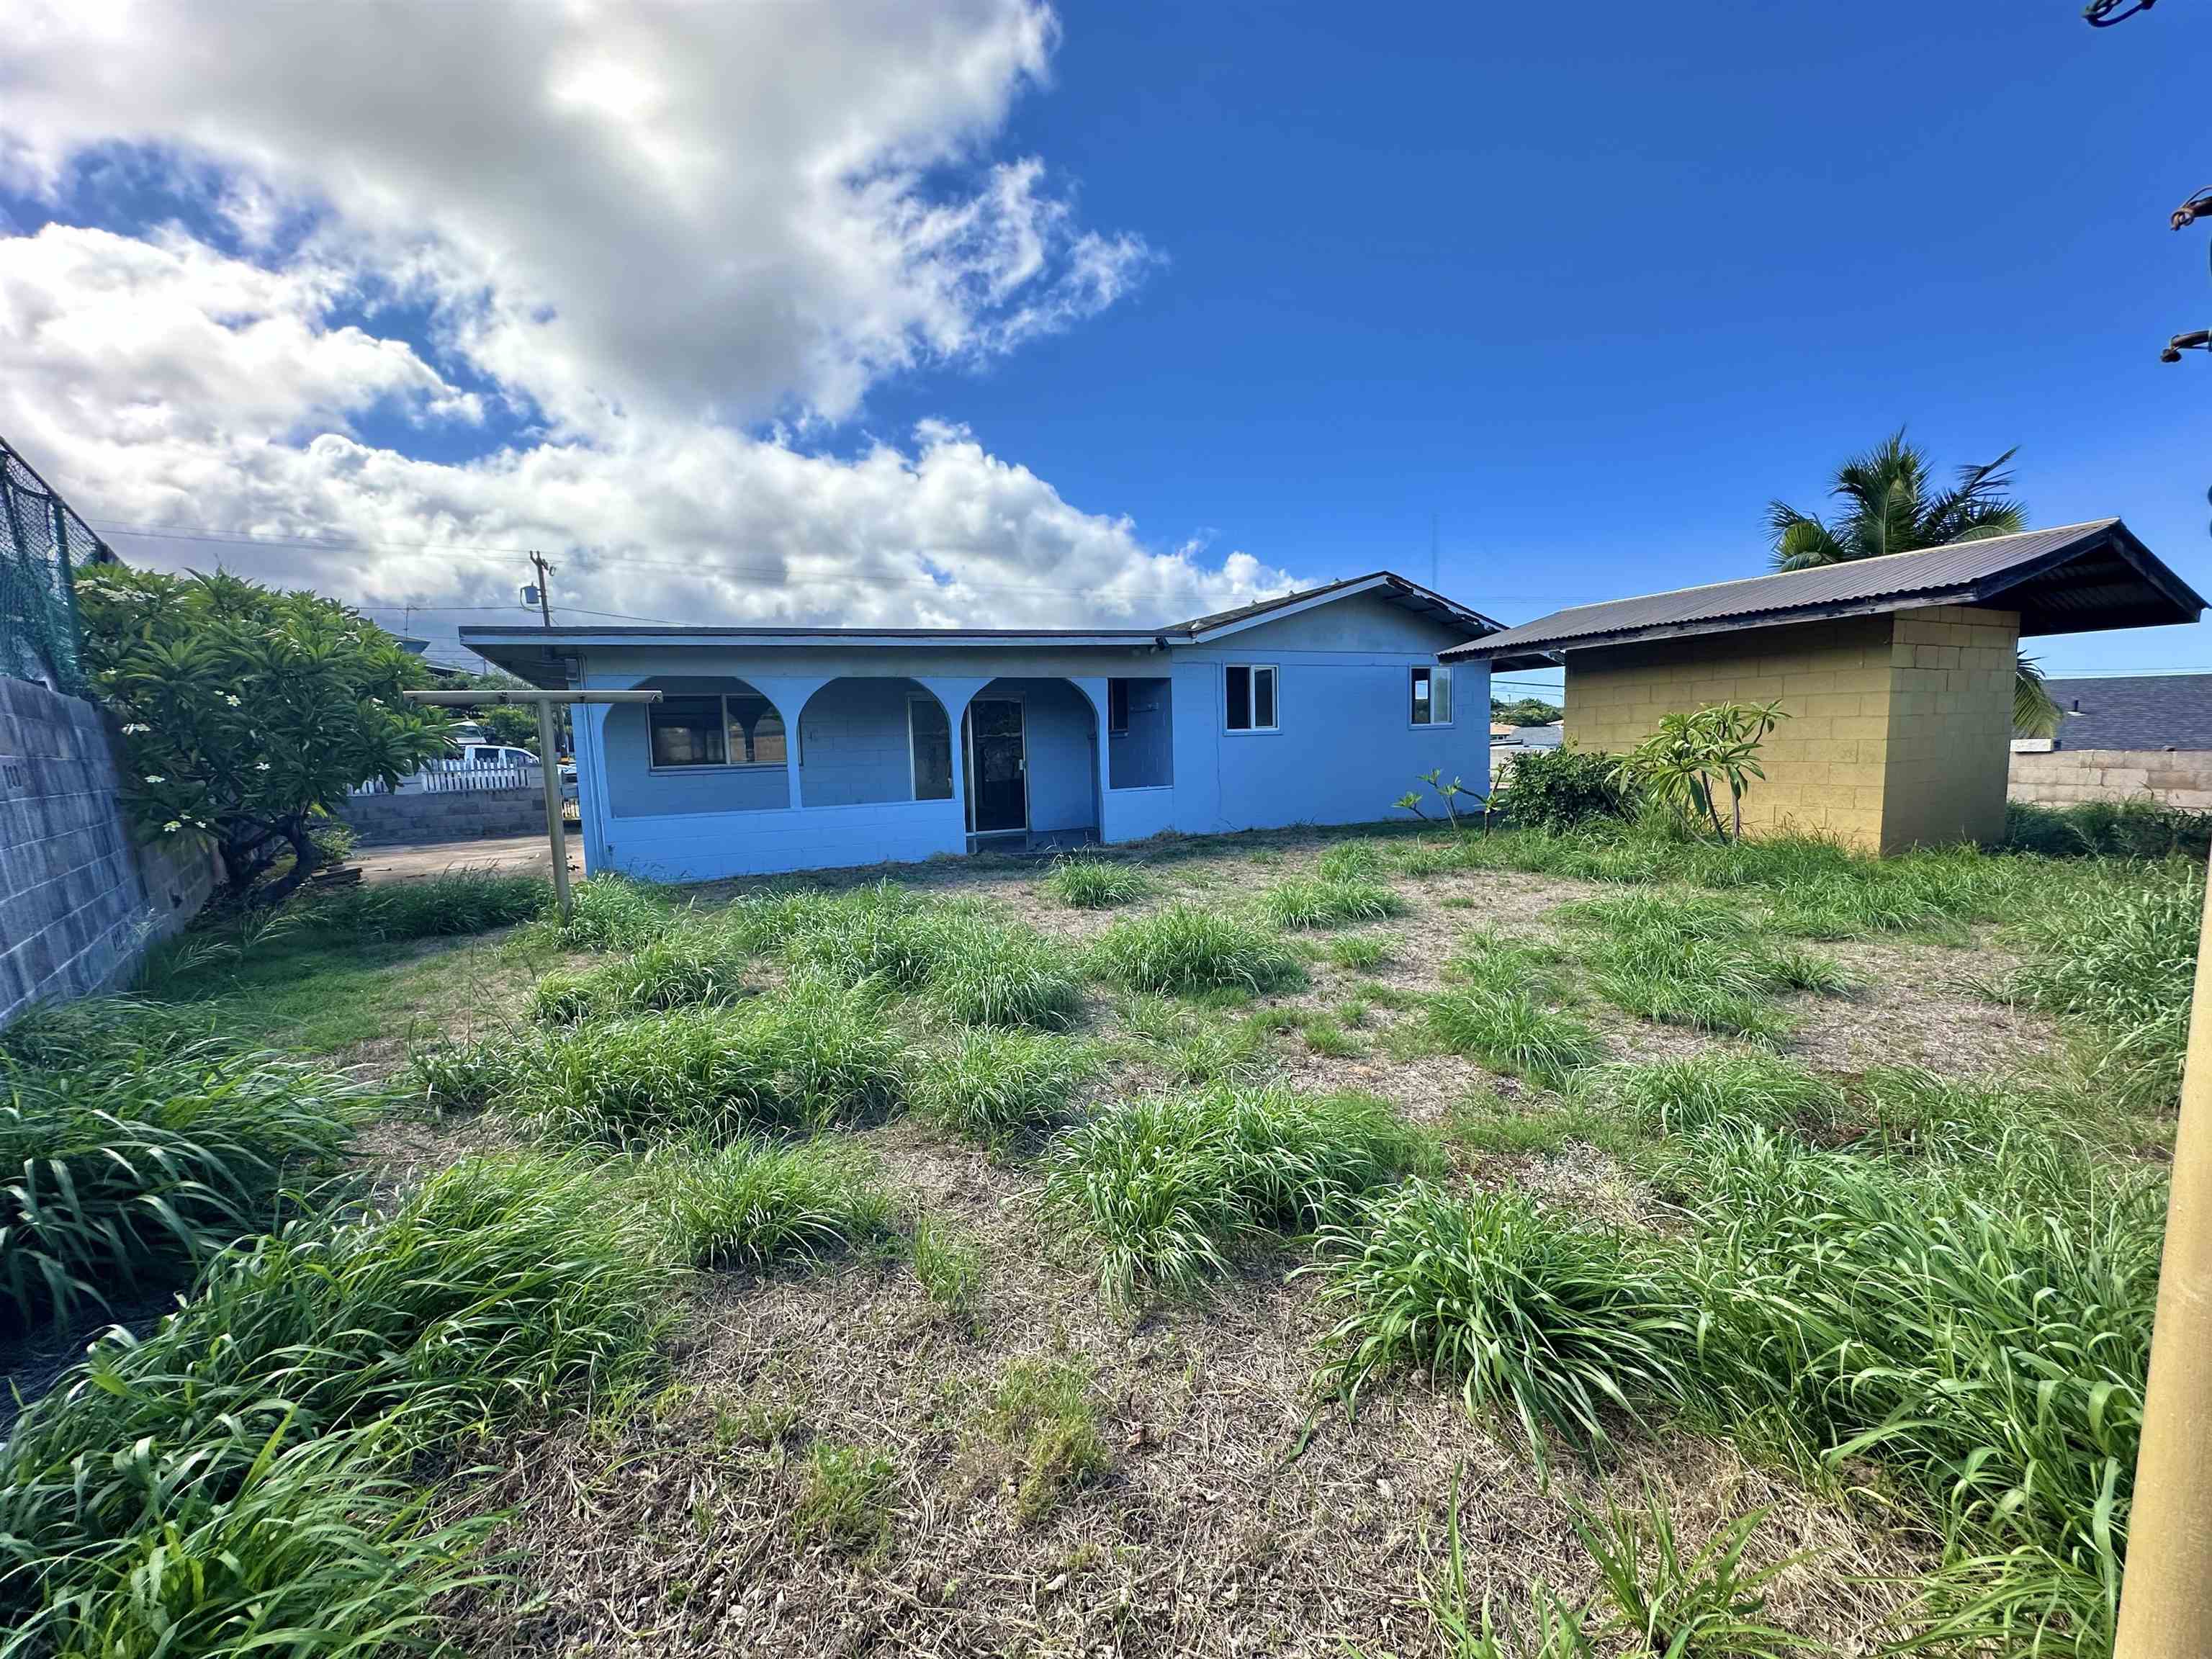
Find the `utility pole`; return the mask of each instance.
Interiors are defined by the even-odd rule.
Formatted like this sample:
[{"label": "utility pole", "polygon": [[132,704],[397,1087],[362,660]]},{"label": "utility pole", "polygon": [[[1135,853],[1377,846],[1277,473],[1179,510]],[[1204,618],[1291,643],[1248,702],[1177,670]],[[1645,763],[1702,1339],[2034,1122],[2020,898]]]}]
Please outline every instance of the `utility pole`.
[{"label": "utility pole", "polygon": [[535,586],[544,627],[550,630],[551,624],[550,612],[550,576],[553,568],[540,552],[532,550],[528,556],[537,573],[538,580]]}]

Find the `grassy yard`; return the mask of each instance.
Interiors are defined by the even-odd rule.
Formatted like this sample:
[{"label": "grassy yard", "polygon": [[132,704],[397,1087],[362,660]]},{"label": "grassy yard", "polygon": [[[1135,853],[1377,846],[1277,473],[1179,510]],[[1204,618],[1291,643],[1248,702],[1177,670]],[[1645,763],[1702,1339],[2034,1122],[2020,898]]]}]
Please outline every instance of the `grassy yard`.
[{"label": "grassy yard", "polygon": [[[1929,853],[1875,865],[1813,841],[1721,848],[1624,830],[1571,834],[1293,833],[1164,842],[1046,866],[988,860],[828,880],[659,891],[595,880],[564,933],[529,884],[480,878],[311,903],[273,928],[209,927],[168,951],[136,1000],[35,1018],[8,1034],[1,1335],[31,1398],[0,1451],[0,1655],[240,1652],[313,1625],[326,1653],[533,1651],[1513,1656],[1861,1654],[1904,1640],[1938,1651],[2106,1655],[2124,1536],[2203,866],[2183,860]],[[109,1316],[136,1322],[72,1370],[46,1364]]]}]

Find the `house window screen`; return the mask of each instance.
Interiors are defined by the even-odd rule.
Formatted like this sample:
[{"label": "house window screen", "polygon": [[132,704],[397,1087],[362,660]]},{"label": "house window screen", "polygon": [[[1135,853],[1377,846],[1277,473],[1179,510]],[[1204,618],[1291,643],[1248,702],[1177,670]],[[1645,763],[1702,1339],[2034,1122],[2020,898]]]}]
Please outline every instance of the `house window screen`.
[{"label": "house window screen", "polygon": [[1278,727],[1278,671],[1274,665],[1230,665],[1224,668],[1224,711],[1226,729],[1233,732],[1272,731]]},{"label": "house window screen", "polygon": [[915,799],[921,800],[945,800],[953,798],[949,720],[945,710],[935,700],[917,698],[909,702],[909,729]]},{"label": "house window screen", "polygon": [[766,699],[756,694],[732,695],[725,699],[727,710],[727,744],[730,763],[782,766],[787,763],[786,732],[781,716]]},{"label": "house window screen", "polygon": [[655,767],[719,766],[728,763],[723,700],[714,697],[671,697],[648,708],[652,764]]},{"label": "house window screen", "polygon": [[1420,667],[1411,670],[1410,721],[1415,726],[1449,725],[1452,720],[1452,670],[1448,667]]},{"label": "house window screen", "polygon": [[1127,679],[1111,678],[1109,681],[1108,729],[1109,735],[1124,735],[1129,731],[1130,684]]}]

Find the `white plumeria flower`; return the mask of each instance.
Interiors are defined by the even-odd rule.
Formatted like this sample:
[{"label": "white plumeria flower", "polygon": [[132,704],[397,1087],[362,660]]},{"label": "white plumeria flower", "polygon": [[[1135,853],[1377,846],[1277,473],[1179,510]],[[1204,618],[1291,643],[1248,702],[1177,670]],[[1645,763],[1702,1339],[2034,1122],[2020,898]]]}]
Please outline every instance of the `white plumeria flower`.
[{"label": "white plumeria flower", "polygon": [[241,700],[236,695],[226,694],[225,701],[228,706],[234,708],[241,706]]},{"label": "white plumeria flower", "polygon": [[125,723],[121,729],[125,734],[144,733],[151,730],[150,726],[143,723]]},{"label": "white plumeria flower", "polygon": [[258,772],[268,772],[270,769],[269,763],[265,762],[256,762],[255,769]]},{"label": "white plumeria flower", "polygon": [[165,833],[173,833],[177,831],[182,827],[180,822],[177,820],[169,820],[163,826]]},{"label": "white plumeria flower", "polygon": [[162,775],[146,775],[144,781],[150,785],[156,785],[165,782],[167,778]]}]

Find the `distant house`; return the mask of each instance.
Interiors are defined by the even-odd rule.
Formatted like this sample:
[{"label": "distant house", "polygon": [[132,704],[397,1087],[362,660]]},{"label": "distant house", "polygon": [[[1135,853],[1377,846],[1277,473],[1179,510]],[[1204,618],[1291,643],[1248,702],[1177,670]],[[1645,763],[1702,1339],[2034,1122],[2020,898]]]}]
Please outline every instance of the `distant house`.
[{"label": "distant house", "polygon": [[1766,776],[1745,799],[1747,829],[1820,830],[1872,851],[1998,836],[2003,831],[2016,647],[2021,637],[2196,622],[2205,602],[2115,518],[1568,609],[1443,652],[1441,661],[1461,665],[1541,654],[1566,668],[1565,737],[1585,749],[1623,752],[1651,732],[1662,716],[1725,701],[1780,702],[1787,716],[1760,753]]},{"label": "distant house", "polygon": [[2008,775],[2008,795],[2014,799],[2045,805],[2149,796],[2191,810],[2212,810],[2212,674],[2136,674],[2046,680],[2046,689],[2063,713],[2058,732],[2050,740],[2014,739]]},{"label": "distant house", "polygon": [[1489,744],[1483,724],[1461,715],[1488,708],[1489,665],[1443,666],[1438,650],[1499,629],[1495,620],[1386,571],[1161,627],[1073,629],[896,629],[814,628],[465,628],[460,643],[535,684],[661,690],[658,704],[579,708],[574,738],[587,867],[684,880],[956,854],[991,848],[1035,849],[1183,833],[1381,819],[1424,771],[1480,777]]}]

